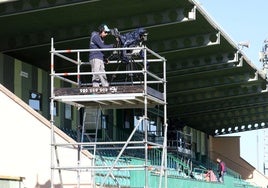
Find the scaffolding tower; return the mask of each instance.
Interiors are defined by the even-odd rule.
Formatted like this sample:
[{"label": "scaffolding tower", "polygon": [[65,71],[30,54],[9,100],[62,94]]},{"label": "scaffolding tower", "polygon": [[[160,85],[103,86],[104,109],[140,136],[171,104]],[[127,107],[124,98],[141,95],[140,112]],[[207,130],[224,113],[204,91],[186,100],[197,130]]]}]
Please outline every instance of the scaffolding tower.
[{"label": "scaffolding tower", "polygon": [[[150,167],[148,161],[148,149],[157,148],[161,150],[161,163],[159,177],[159,187],[167,187],[167,126],[166,73],[166,59],[162,57],[145,46],[123,48],[93,49],[56,50],[54,46],[54,41],[52,37],[51,42],[51,98],[50,102],[51,126],[51,188],[54,187],[55,172],[59,174],[61,186],[64,187],[64,178],[61,177],[63,171],[73,171],[77,172],[77,187],[80,188],[80,173],[89,172],[92,177],[89,181],[91,181],[92,187],[96,187],[94,180],[94,174],[98,171],[107,171],[99,187],[106,187],[105,182],[108,177],[115,179],[112,172],[123,170],[145,170],[144,188],[150,188],[148,177]],[[109,141],[103,142],[98,141],[96,134],[92,137],[96,138],[86,142],[82,139],[86,136],[84,129],[86,125],[86,121],[90,116],[85,117],[87,113],[84,113],[81,140],[74,143],[59,143],[55,137],[54,111],[55,111],[54,105],[55,101],[74,106],[79,113],[80,108],[89,109],[108,109],[137,108],[142,109],[143,114],[125,141]],[[81,72],[81,65],[89,63],[81,60],[82,54],[87,54],[91,51],[99,51],[125,51],[129,52],[142,51],[144,57],[132,58],[132,64],[140,63],[143,66],[124,70],[106,71],[106,75],[131,75],[132,79],[130,81],[110,83],[110,87],[99,87],[95,88],[90,85],[81,87],[81,76],[91,76],[95,73],[89,72]],[[163,138],[161,142],[148,139],[148,109],[159,105],[163,111]],[[142,148],[144,152],[144,164],[127,166],[116,165],[125,150],[133,150]],[[96,160],[98,153],[98,148],[105,149],[119,148],[120,151],[112,164],[96,165]],[[76,149],[77,153],[77,161],[71,164],[62,164],[58,148],[61,147],[71,147]],[[57,70],[57,64],[59,59],[66,62],[71,63],[76,66],[76,72],[61,72]],[[93,157],[91,165],[84,166],[80,162],[82,149],[91,148],[91,153]],[[144,126],[144,137],[142,141],[135,141],[132,139],[141,124]],[[55,84],[55,78],[73,85],[68,88],[59,87]],[[151,72],[146,67],[149,62],[151,67],[157,65],[158,69],[156,74]],[[91,121],[95,122],[96,131],[99,126],[97,120],[98,114],[91,117]],[[122,63],[120,60],[114,60],[109,62],[114,65]],[[133,75],[139,75],[139,79],[133,79]],[[121,187],[119,183],[116,184]]]}]

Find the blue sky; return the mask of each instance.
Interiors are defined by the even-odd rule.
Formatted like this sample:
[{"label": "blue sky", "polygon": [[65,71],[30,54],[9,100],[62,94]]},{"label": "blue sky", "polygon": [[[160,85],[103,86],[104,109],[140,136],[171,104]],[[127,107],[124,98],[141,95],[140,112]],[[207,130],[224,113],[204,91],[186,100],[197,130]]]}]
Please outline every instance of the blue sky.
[{"label": "blue sky", "polygon": [[213,19],[230,37],[236,44],[242,41],[250,41],[250,45],[249,49],[245,48],[243,50],[246,55],[258,68],[262,68],[262,63],[258,61],[258,53],[262,48],[263,42],[268,36],[268,23],[267,19],[268,17],[267,12],[268,4],[268,0],[251,0],[247,1],[243,0],[197,0],[206,11]]},{"label": "blue sky", "polygon": [[[237,44],[240,42],[249,41],[251,47],[242,49],[246,55],[257,68],[260,69],[262,68],[262,63],[258,61],[259,56],[259,52],[262,48],[264,39],[268,39],[268,22],[267,20],[268,16],[267,12],[268,4],[268,0],[247,0],[249,1],[241,0],[196,0],[202,7],[210,16],[221,28],[224,32],[228,34],[231,39]],[[263,173],[264,149],[264,139],[267,134],[268,137],[268,130],[259,130],[257,131],[251,131],[238,134],[232,134],[231,136],[237,135],[241,135],[240,143],[241,141],[241,156],[258,169]]]}]

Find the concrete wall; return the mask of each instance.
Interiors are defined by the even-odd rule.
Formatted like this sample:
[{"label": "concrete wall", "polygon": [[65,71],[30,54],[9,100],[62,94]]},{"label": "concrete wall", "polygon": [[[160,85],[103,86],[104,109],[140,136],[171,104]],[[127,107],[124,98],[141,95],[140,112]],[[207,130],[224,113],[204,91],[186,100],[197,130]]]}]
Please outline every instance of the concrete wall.
[{"label": "concrete wall", "polygon": [[268,178],[258,171],[244,159],[240,157],[240,137],[236,136],[232,137],[228,136],[229,137],[210,137],[209,140],[209,154],[211,159],[216,162],[216,159],[219,158],[223,160],[228,168],[233,170],[241,175],[243,180],[244,179],[247,181],[252,183],[252,184],[260,186],[264,188],[267,188],[268,182]]},{"label": "concrete wall", "polygon": [[[29,103],[30,92],[37,92],[41,94],[41,108],[38,112],[43,116],[48,119],[50,119],[49,96],[50,98],[50,75],[49,77],[50,72],[47,72],[37,67],[31,65],[25,62],[23,62],[7,55],[0,53],[0,83],[26,103]],[[57,103],[57,115],[54,120],[58,127],[64,127],[70,129],[76,129],[77,127],[76,123],[78,118],[76,112],[78,111],[74,108],[72,108],[72,119],[65,119],[65,105],[61,103]],[[63,87],[63,81],[56,79],[54,84],[58,87]],[[72,87],[69,85],[65,87]]]},{"label": "concrete wall", "polygon": [[[50,186],[51,174],[54,174],[54,181],[58,188],[60,183],[58,171],[52,171],[55,173],[51,173],[50,166],[51,168],[51,134],[50,123],[38,113],[32,109],[20,99],[1,85],[0,86],[0,99],[1,103],[0,108],[1,119],[0,128],[0,147],[1,151],[0,160],[0,176],[11,176],[24,177],[24,186],[28,188],[49,188]],[[68,148],[58,147],[58,153],[60,165],[65,166],[77,166],[77,150],[73,147]],[[77,183],[77,172],[62,171],[62,176],[64,187],[76,187]],[[55,127],[56,136],[55,137],[57,143],[75,143],[75,141],[68,137],[61,131]],[[85,172],[81,174],[81,187],[90,187],[91,181],[91,172]],[[91,157],[90,153],[83,151],[81,159],[81,165],[91,166]],[[56,165],[56,156],[52,154],[54,162]]]}]

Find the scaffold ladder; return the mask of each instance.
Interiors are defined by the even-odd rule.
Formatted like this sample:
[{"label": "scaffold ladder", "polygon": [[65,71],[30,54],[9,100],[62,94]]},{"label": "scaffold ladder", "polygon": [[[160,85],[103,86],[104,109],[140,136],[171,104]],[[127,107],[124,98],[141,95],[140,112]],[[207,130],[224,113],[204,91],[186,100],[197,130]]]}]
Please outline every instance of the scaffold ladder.
[{"label": "scaffold ladder", "polygon": [[[92,142],[97,142],[98,132],[100,121],[100,116],[101,112],[99,108],[86,107],[82,110],[84,110],[83,115],[83,121],[82,125],[81,136],[80,140],[82,143],[85,142],[85,138],[87,138],[87,141]],[[92,161],[92,166],[95,166],[96,160],[96,145],[97,144],[93,145],[93,155],[94,157]],[[92,175],[93,185],[95,185],[95,172],[96,171],[92,170]],[[87,130],[95,130],[95,132],[93,133],[88,133]],[[81,145],[81,150],[83,149]]]},{"label": "scaffold ladder", "polygon": [[[84,142],[84,140],[86,137],[89,138],[94,138],[95,143],[97,140],[97,135],[99,127],[100,121],[100,116],[101,112],[99,108],[95,108],[85,107],[84,110],[83,117],[83,121],[81,137],[81,142]],[[95,130],[95,132],[93,133],[87,133],[86,130]]]},{"label": "scaffold ladder", "polygon": [[[87,138],[87,141],[92,142],[97,142],[98,140],[98,130],[101,123],[100,116],[101,118],[101,110],[102,109],[98,108],[85,107],[83,115],[83,121],[81,137],[81,142],[82,142],[86,141],[83,139]],[[94,159],[92,163],[93,166],[95,166],[96,162],[96,155],[98,155],[105,166],[109,166],[108,165],[106,161],[103,157],[98,151],[97,148],[97,144],[95,144],[94,147],[93,151]],[[113,180],[116,184],[118,188],[120,188],[120,185],[118,181],[115,176],[111,173],[110,175]],[[87,133],[86,130],[88,129],[93,130],[95,127],[95,132],[93,133]],[[94,182],[94,177],[95,173],[93,171],[92,173],[92,179]]]}]

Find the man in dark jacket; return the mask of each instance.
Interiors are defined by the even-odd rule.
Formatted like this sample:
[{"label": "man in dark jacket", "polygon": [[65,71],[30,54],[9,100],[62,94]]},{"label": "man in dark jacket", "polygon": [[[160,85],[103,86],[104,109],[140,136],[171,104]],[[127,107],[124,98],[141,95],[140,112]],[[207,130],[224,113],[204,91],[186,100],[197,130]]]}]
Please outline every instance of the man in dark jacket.
[{"label": "man in dark jacket", "polygon": [[[92,79],[93,88],[94,87],[98,87],[101,85],[100,84],[104,87],[108,87],[109,85],[105,72],[104,59],[104,55],[102,51],[91,51],[89,56],[89,60],[91,67],[93,73],[98,73],[98,74],[93,74]],[[110,32],[110,30],[107,25],[103,24],[99,26],[99,30],[97,33],[96,31],[92,32],[90,40],[90,49],[99,49],[108,48],[112,48],[115,46],[112,44],[108,45],[104,44],[104,39]],[[99,73],[97,72],[101,72],[103,73]]]},{"label": "man in dark jacket", "polygon": [[222,182],[223,184],[224,180],[224,175],[226,171],[226,167],[225,164],[221,159],[217,158],[218,168],[218,172],[219,182]]}]

